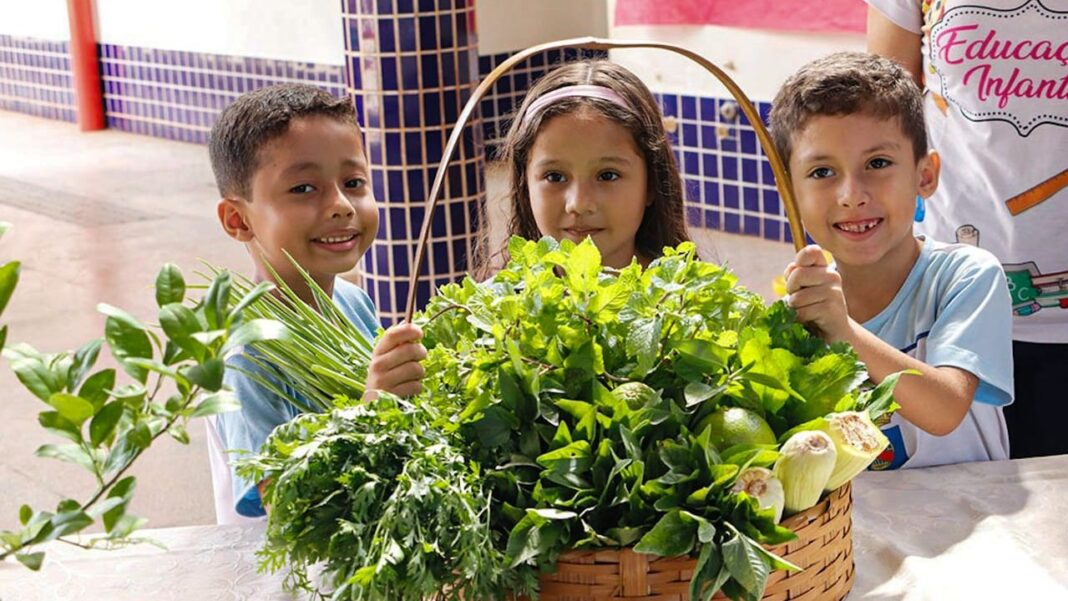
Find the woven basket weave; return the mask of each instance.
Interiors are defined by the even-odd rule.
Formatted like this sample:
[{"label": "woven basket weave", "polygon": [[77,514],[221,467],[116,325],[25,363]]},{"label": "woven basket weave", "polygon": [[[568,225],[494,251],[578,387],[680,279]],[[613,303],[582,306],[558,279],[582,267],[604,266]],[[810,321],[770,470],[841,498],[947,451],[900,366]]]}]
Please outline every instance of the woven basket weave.
[{"label": "woven basket weave", "polygon": [[[769,547],[770,551],[803,568],[801,572],[774,571],[768,578],[763,601],[842,601],[851,589],[854,578],[852,539],[852,511],[851,488],[848,484],[829,494],[814,507],[786,519],[781,524],[797,533],[798,539],[785,544]],[[555,572],[540,575],[540,601],[689,601],[689,586],[696,559],[687,557],[662,558],[635,553],[629,549],[573,551],[560,555]],[[712,599],[722,601],[727,598],[718,592]]]}]

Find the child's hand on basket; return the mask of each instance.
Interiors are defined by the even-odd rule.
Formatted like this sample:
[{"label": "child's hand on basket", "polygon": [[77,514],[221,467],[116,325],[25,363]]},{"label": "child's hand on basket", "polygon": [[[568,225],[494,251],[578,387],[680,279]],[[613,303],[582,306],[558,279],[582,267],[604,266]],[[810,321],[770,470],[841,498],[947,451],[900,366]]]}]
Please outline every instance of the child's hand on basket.
[{"label": "child's hand on basket", "polygon": [[374,400],[380,390],[403,397],[412,396],[421,392],[425,371],[420,362],[427,357],[427,351],[420,341],[424,335],[418,326],[408,323],[401,323],[390,327],[379,340],[374,349],[368,371],[364,400]]}]

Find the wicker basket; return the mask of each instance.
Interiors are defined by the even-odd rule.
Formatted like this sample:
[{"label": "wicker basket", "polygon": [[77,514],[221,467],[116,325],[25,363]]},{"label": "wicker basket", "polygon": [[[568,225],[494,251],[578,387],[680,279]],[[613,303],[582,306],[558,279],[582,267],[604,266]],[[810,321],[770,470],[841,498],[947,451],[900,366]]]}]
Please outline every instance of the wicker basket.
[{"label": "wicker basket", "polygon": [[[851,488],[849,483],[828,495],[814,507],[784,520],[782,524],[798,534],[797,540],[768,548],[774,553],[803,568],[801,572],[774,571],[768,578],[763,601],[842,601],[851,589],[854,578],[852,539],[852,511]],[[629,549],[572,551],[559,557],[555,571],[540,576],[540,601],[689,601],[689,586],[696,559],[687,557],[662,558],[635,553]],[[712,599],[722,601],[727,598],[720,593]]]}]

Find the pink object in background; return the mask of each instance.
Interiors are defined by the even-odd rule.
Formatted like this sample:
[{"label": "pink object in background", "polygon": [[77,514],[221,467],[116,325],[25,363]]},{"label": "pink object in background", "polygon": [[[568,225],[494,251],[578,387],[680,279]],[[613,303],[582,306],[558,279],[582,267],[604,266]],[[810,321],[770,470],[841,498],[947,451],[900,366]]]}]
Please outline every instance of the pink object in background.
[{"label": "pink object in background", "polygon": [[863,33],[865,29],[867,3],[858,0],[728,0],[616,0],[615,25],[717,25],[761,29],[792,31],[852,32]]}]

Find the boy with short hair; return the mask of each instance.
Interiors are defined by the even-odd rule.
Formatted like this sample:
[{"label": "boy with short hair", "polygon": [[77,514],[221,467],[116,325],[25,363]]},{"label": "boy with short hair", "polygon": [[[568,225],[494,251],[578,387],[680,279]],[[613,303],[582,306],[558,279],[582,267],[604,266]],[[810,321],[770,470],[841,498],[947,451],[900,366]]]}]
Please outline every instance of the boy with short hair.
[{"label": "boy with short hair", "polygon": [[[940,242],[913,236],[913,220],[922,218],[923,202],[938,186],[939,164],[937,154],[928,152],[921,93],[909,75],[895,62],[865,53],[843,52],[813,61],[789,78],[777,95],[769,118],[774,142],[786,163],[806,231],[818,243],[801,250],[785,271],[789,305],[828,342],[850,342],[876,383],[895,372],[912,368],[923,375],[902,377],[894,393],[901,408],[883,428],[893,446],[872,465],[875,470],[1008,458],[1008,438],[1001,407],[1010,403],[1013,395],[1010,299],[1004,274],[994,255],[973,246]],[[834,266],[827,265],[821,247],[834,255]]]},{"label": "boy with short hair", "polygon": [[[374,240],[378,227],[378,211],[369,179],[370,172],[360,130],[350,100],[336,98],[316,87],[300,84],[267,87],[241,96],[224,110],[212,131],[209,151],[221,198],[216,210],[225,233],[246,246],[255,267],[255,281],[271,280],[269,267],[308,303],[315,305],[308,285],[286,256],[286,252],[302,266],[353,324],[372,340],[380,327],[372,301],[362,289],[336,276],[352,269]],[[298,411],[284,399],[241,371],[269,376],[242,352],[229,356],[224,380],[234,391],[242,406],[240,411],[218,415],[214,423],[218,435],[209,427],[217,517],[220,523],[242,522],[238,516],[262,517],[265,513],[260,496],[260,483],[243,481],[226,462],[224,450],[258,451],[274,427],[295,417]],[[424,372],[419,362],[426,356],[418,326],[400,323],[386,331],[375,345],[365,384],[369,397],[381,390],[404,396],[419,393]],[[273,382],[290,395],[297,394],[283,382]]]}]

